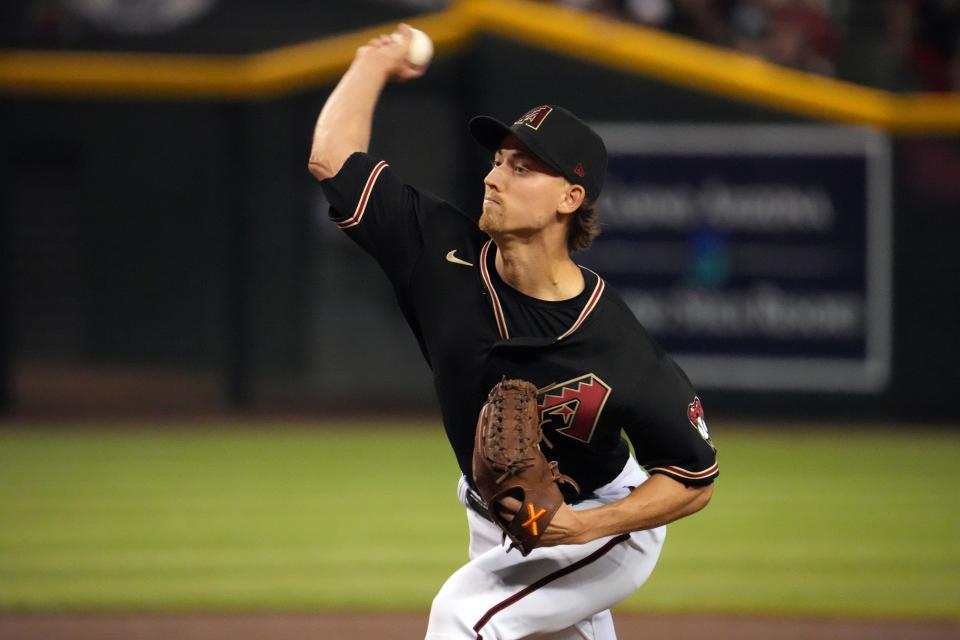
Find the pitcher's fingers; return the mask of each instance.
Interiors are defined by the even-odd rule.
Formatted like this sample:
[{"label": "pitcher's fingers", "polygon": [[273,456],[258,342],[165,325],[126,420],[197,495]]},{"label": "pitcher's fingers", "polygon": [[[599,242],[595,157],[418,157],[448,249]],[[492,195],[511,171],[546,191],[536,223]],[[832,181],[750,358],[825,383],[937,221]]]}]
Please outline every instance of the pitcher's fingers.
[{"label": "pitcher's fingers", "polygon": [[498,513],[505,521],[512,521],[516,513],[522,508],[522,503],[518,500],[512,497],[507,496],[499,500],[497,506]]}]

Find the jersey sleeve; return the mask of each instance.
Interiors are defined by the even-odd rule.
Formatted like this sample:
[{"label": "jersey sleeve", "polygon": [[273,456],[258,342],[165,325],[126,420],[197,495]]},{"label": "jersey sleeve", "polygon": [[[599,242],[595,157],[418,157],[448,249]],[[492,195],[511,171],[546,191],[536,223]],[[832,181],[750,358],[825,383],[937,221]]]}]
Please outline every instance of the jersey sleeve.
[{"label": "jersey sleeve", "polygon": [[330,217],[335,224],[377,260],[393,282],[398,286],[408,282],[415,262],[421,251],[422,243],[419,221],[424,209],[432,202],[414,188],[402,182],[386,162],[361,152],[356,152],[350,156],[336,175],[320,183],[330,206]]},{"label": "jersey sleeve", "polygon": [[625,430],[633,445],[638,462],[651,474],[664,474],[688,486],[702,486],[712,483],[719,473],[715,449],[711,441],[701,402],[683,371],[664,352],[659,352],[651,366],[642,373],[639,381],[641,397],[636,418]]}]

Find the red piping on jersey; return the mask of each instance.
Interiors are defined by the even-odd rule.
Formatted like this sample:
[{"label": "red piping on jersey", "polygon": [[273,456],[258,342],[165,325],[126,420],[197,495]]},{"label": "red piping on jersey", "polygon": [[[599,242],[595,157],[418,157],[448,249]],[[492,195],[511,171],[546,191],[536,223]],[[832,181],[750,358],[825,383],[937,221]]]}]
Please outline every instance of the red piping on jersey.
[{"label": "red piping on jersey", "polygon": [[648,470],[651,473],[658,471],[683,478],[693,480],[702,480],[718,472],[718,463],[714,463],[710,468],[700,472],[694,472],[675,466],[670,466],[654,467]]},{"label": "red piping on jersey", "polygon": [[[504,312],[497,293],[491,280],[487,263],[487,257],[489,249],[493,242],[492,239],[487,241],[481,249],[480,258],[480,264],[481,274],[485,285],[490,294],[493,311],[501,339],[509,339],[509,332],[506,324]],[[603,279],[596,272],[590,271],[598,278],[594,289],[579,315],[577,319],[569,329],[555,339],[557,341],[562,340],[576,331],[597,305],[605,286]]]},{"label": "red piping on jersey", "polygon": [[487,265],[487,255],[492,242],[492,238],[484,245],[481,251],[480,258],[481,272],[485,285],[490,293],[492,307],[501,339],[509,339],[509,333],[506,325],[504,313],[497,294],[491,281]]},{"label": "red piping on jersey", "polygon": [[346,229],[359,224],[363,216],[369,200],[369,197],[374,185],[380,174],[389,165],[384,161],[380,161],[373,169],[367,181],[354,213],[350,218],[337,222],[337,226],[341,229]]},{"label": "red piping on jersey", "polygon": [[557,338],[557,341],[561,340],[575,332],[595,307],[599,300],[605,287],[603,279],[595,273],[593,274],[597,276],[597,282],[593,291],[589,299],[574,324],[564,333]]},{"label": "red piping on jersey", "polygon": [[610,551],[614,546],[630,538],[630,534],[621,534],[611,539],[601,547],[589,555],[540,579],[490,608],[477,622],[473,627],[474,632],[478,634],[476,637],[480,638],[479,632],[490,620],[494,615],[517,602],[528,595],[550,583],[597,560]]}]

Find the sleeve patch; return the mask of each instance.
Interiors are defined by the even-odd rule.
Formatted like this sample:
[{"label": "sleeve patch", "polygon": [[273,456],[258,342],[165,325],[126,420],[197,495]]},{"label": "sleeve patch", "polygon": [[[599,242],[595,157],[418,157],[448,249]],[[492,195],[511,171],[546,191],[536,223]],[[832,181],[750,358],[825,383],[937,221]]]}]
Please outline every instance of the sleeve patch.
[{"label": "sleeve patch", "polygon": [[369,201],[370,195],[379,176],[385,168],[389,166],[385,161],[380,161],[373,169],[368,178],[354,212],[352,216],[336,223],[340,229],[346,229],[360,224]]},{"label": "sleeve patch", "polygon": [[687,416],[690,423],[708,445],[715,451],[717,451],[712,442],[707,424],[705,420],[705,415],[699,397],[695,396],[693,400],[687,407]]}]

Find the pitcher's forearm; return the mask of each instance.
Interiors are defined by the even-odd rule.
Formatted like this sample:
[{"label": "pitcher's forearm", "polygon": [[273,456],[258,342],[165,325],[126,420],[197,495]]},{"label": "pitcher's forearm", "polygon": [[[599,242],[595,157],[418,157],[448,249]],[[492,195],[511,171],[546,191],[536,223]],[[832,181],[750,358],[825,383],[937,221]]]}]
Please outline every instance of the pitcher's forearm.
[{"label": "pitcher's forearm", "polygon": [[315,127],[309,162],[310,173],[321,180],[335,175],[353,152],[368,150],[374,111],[390,71],[380,60],[373,56],[358,56],[330,96],[321,111]]},{"label": "pitcher's forearm", "polygon": [[603,536],[648,529],[670,523],[697,512],[706,506],[712,496],[713,485],[701,487],[689,487],[662,475],[654,475],[624,499],[594,510],[592,527]]},{"label": "pitcher's forearm", "polygon": [[654,528],[677,520],[697,512],[706,506],[713,494],[713,485],[698,487],[688,487],[663,475],[654,475],[625,498],[601,507],[577,511],[565,505],[561,506],[541,538],[541,545],[548,546],[563,544],[581,544],[598,538]]}]

